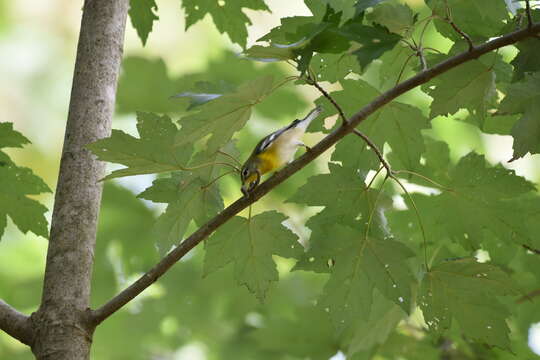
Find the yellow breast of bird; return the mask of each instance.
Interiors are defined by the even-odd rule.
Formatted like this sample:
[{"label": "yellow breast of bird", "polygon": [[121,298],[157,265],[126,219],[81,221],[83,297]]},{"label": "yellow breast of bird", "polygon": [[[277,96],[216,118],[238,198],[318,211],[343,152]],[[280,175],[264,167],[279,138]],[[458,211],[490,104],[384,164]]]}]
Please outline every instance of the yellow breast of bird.
[{"label": "yellow breast of bird", "polygon": [[294,128],[287,131],[280,135],[263,153],[259,154],[259,157],[262,161],[260,170],[262,174],[275,170],[293,160],[295,154],[304,131],[301,129]]}]

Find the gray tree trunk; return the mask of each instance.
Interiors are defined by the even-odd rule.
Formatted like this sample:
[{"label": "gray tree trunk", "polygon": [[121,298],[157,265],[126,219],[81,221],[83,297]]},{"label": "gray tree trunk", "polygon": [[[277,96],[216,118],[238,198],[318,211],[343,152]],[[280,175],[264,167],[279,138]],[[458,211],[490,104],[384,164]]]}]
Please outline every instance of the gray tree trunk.
[{"label": "gray tree trunk", "polygon": [[51,227],[42,299],[39,310],[32,315],[33,334],[32,349],[37,359],[71,360],[88,359],[94,327],[88,315],[90,290],[97,221],[101,199],[102,184],[97,181],[104,175],[104,164],[97,161],[84,145],[110,135],[118,75],[122,54],[125,27],[128,9],[128,0],[86,0],[84,5],[70,103]]}]

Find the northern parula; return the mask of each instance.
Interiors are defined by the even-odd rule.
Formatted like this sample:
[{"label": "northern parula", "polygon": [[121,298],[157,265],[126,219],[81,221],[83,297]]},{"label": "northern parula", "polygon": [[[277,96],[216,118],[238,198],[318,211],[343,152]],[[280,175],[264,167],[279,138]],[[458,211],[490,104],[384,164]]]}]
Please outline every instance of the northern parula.
[{"label": "northern parula", "polygon": [[264,138],[258,143],[250,156],[244,164],[241,171],[241,178],[242,184],[241,191],[246,197],[258,185],[263,174],[276,170],[282,166],[292,161],[298,147],[301,146],[307,147],[301,140],[308,126],[322,111],[321,107],[317,106],[302,120],[297,119],[287,126],[276,131],[270,134]]}]

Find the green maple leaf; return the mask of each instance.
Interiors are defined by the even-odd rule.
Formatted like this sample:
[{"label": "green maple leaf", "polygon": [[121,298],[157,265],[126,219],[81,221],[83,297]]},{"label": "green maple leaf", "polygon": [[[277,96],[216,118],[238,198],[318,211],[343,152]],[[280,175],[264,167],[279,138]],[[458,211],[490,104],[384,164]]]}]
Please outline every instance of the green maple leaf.
[{"label": "green maple leaf", "polygon": [[511,63],[515,68],[513,80],[516,81],[522,80],[526,73],[540,71],[540,65],[538,60],[540,56],[540,51],[538,45],[538,38],[533,38],[531,39],[526,39],[520,42],[515,45],[519,51],[518,55],[513,59]]},{"label": "green maple leaf", "polygon": [[479,263],[474,259],[465,259],[454,261],[444,262],[433,267],[423,278],[419,302],[426,322],[431,329],[437,331],[443,331],[450,328],[453,320],[457,320],[464,335],[474,340],[509,350],[510,344],[508,336],[509,330],[505,320],[510,314],[507,308],[498,301],[496,296],[517,295],[512,280],[498,267],[484,263]]},{"label": "green maple leaf", "polygon": [[[381,149],[386,142],[398,153],[397,158],[400,162],[399,167],[404,167],[410,169],[416,168],[421,155],[424,151],[423,137],[420,130],[428,128],[428,122],[419,109],[407,104],[393,101],[379,110],[362,122],[358,128],[365,134]],[[344,80],[340,82],[344,90],[330,94],[341,107],[347,117],[352,116],[359,108],[373,100],[381,93],[363,80]],[[365,145],[361,139],[357,138],[358,146],[353,149],[354,145],[353,141],[348,142],[347,150],[342,152],[343,157],[337,155],[332,159],[342,161],[346,158],[356,157],[358,153]],[[322,116],[329,116],[337,113],[333,106],[327,105]],[[326,102],[321,98],[316,103]]]},{"label": "green maple leaf", "polygon": [[[368,319],[372,290],[375,286],[382,294],[408,311],[410,304],[410,284],[414,281],[404,261],[414,254],[402,244],[387,237],[383,229],[381,211],[373,211],[372,206],[377,198],[378,210],[389,205],[389,200],[372,190],[365,190],[364,176],[355,169],[329,163],[330,174],[315,175],[288,201],[314,206],[326,206],[323,211],[309,219],[306,224],[312,231],[308,250],[297,263],[295,270],[310,270],[318,272],[332,272],[319,304],[329,312],[337,328],[342,329],[351,325],[351,319],[360,316]],[[366,225],[372,217],[369,233],[365,233]]]},{"label": "green maple leaf", "polygon": [[341,54],[349,48],[349,39],[339,34],[338,30],[341,19],[341,13],[336,13],[332,7],[328,6],[323,10],[322,3],[318,3],[311,11],[316,15],[308,17],[299,17],[283,18],[281,21],[281,26],[274,28],[267,34],[257,41],[265,41],[276,46],[289,49],[292,57],[297,63],[297,69],[303,73],[307,70],[313,56],[314,52],[321,53],[328,53]]},{"label": "green maple leaf", "polygon": [[358,0],[355,6],[357,10],[359,13],[363,12],[368,8],[373,7],[380,3],[384,1],[385,0]]},{"label": "green maple leaf", "polygon": [[414,75],[414,69],[419,62],[412,60],[407,61],[412,52],[410,48],[402,46],[395,46],[392,50],[388,51],[382,55],[379,59],[381,63],[379,69],[380,84],[378,87],[382,92],[395,86],[399,77],[399,82],[406,80],[409,76]]},{"label": "green maple leaf", "polygon": [[513,146],[514,152],[512,160],[523,156],[528,153],[534,154],[540,152],[540,126],[538,120],[540,113],[540,73],[534,73],[530,75],[525,75],[523,81],[509,85],[507,95],[502,102],[500,106],[499,111],[504,114],[523,114],[521,118],[514,124],[511,133],[514,138],[514,142]]},{"label": "green maple leaf", "polygon": [[24,144],[28,144],[31,142],[20,133],[14,130],[13,129],[13,123],[3,122],[0,125],[0,148],[15,147],[22,148]]},{"label": "green maple leaf", "polygon": [[391,33],[384,27],[378,25],[370,26],[363,25],[361,22],[350,22],[338,30],[339,34],[361,46],[358,50],[352,52],[356,56],[359,63],[363,69],[374,60],[380,57],[386,52],[394,48],[396,44],[400,41],[401,36]]},{"label": "green maple leaf", "polygon": [[271,282],[278,280],[278,273],[272,255],[277,255],[288,258],[297,258],[303,251],[302,246],[298,243],[296,237],[292,232],[281,225],[286,218],[282,215],[274,211],[269,211],[255,216],[250,219],[237,216],[232,219],[219,228],[208,240],[206,244],[206,254],[204,262],[204,273],[208,274],[230,263],[234,263],[234,271],[236,279],[240,285],[245,285],[262,302]]},{"label": "green maple leaf", "polygon": [[[533,184],[516,175],[513,170],[506,169],[501,166],[491,167],[487,166],[484,157],[470,152],[454,168],[434,166],[418,170],[421,174],[434,179],[449,189],[438,195],[432,196],[413,194],[412,196],[421,214],[430,214],[422,217],[428,239],[441,239],[448,238],[461,244],[468,249],[477,249],[487,242],[506,243],[511,239],[517,242],[529,243],[532,239],[524,219],[537,214],[538,202],[535,198],[527,200],[534,188]],[[408,220],[398,220],[401,224],[416,223],[415,213],[408,209]],[[426,182],[420,181],[419,184],[431,186]],[[406,200],[410,210],[412,205]],[[452,217],[447,214],[457,214]],[[392,216],[389,222],[392,226]]]},{"label": "green maple leaf", "polygon": [[251,59],[265,62],[269,62],[285,60],[293,59],[296,56],[292,47],[284,47],[268,46],[254,45],[245,51],[244,53],[247,57]]},{"label": "green maple leaf", "polygon": [[[330,314],[337,328],[342,329],[350,325],[354,319],[361,317],[367,320],[369,317],[372,299],[372,291],[374,287],[391,301],[402,308],[405,312],[410,312],[411,296],[411,289],[414,279],[406,261],[414,256],[413,252],[400,242],[389,238],[383,238],[367,235],[358,222],[355,228],[335,225],[333,233],[335,237],[333,243],[336,248],[333,260],[335,261],[330,278],[324,288],[320,303]],[[310,252],[311,257],[317,255]]]},{"label": "green maple leaf", "polygon": [[489,104],[495,96],[495,75],[491,67],[477,60],[472,60],[439,76],[427,84],[422,88],[433,98],[430,115],[432,118],[441,115],[452,115],[462,108],[472,111],[476,111],[478,115],[483,117]]},{"label": "green maple leaf", "polygon": [[[489,6],[485,6],[484,0],[429,0],[425,2],[432,9],[435,14],[443,19],[447,17],[446,1],[450,9],[453,22],[464,32],[473,38],[478,37],[485,39],[498,35],[501,30],[505,25],[505,21],[509,19],[509,15],[504,0],[496,0],[490,1]],[[438,31],[444,36],[456,41],[461,40],[461,35],[454,30],[448,23],[442,20],[435,20],[435,24]]]},{"label": "green maple leaf", "polygon": [[310,177],[308,182],[297,190],[296,193],[287,201],[312,206],[328,206],[335,210],[338,215],[348,215],[353,218],[365,209],[366,203],[366,196],[372,196],[366,189],[364,181],[365,175],[354,169],[342,167],[340,164],[328,163],[330,173],[317,175]]},{"label": "green maple leaf", "polygon": [[252,107],[260,102],[265,97],[272,92],[274,84],[272,76],[266,76],[247,83],[241,86],[235,93],[226,95],[198,107],[199,111],[194,114],[183,117],[180,121],[182,127],[182,131],[176,135],[175,146],[181,147],[199,140],[211,134],[206,144],[208,150],[211,154],[229,142],[234,133],[242,129],[250,117],[252,111]]},{"label": "green maple leaf", "polygon": [[373,22],[381,25],[385,27],[390,31],[394,33],[400,34],[408,30],[413,25],[414,21],[413,13],[409,6],[405,4],[393,3],[383,3],[373,8],[373,11],[367,15],[367,19]]},{"label": "green maple leaf", "polygon": [[166,253],[173,246],[179,244],[187,229],[193,219],[198,226],[201,226],[213,216],[223,209],[223,202],[218,190],[215,185],[208,187],[208,182],[203,179],[196,174],[189,172],[183,172],[179,173],[173,173],[170,178],[164,178],[155,180],[152,185],[137,197],[160,203],[167,203],[168,206],[165,212],[158,218],[154,227],[154,233],[157,239],[158,247],[161,253]]},{"label": "green maple leaf", "polygon": [[144,46],[146,43],[149,34],[152,30],[153,22],[160,18],[153,12],[158,10],[155,0],[130,0],[130,4],[129,15],[133,26],[136,30]]},{"label": "green maple leaf", "polygon": [[348,75],[352,73],[361,73],[360,65],[354,55],[345,53],[341,54],[316,54],[311,61],[311,70],[317,75],[317,81],[327,81],[332,83],[343,80]]},{"label": "green maple leaf", "polygon": [[540,72],[527,75],[522,81],[512,84],[508,87],[506,96],[501,103],[498,111],[504,114],[510,114],[523,113],[531,105],[540,102]]},{"label": "green maple leaf", "polygon": [[[48,238],[48,228],[47,221],[43,214],[47,211],[47,208],[35,200],[28,198],[27,195],[35,195],[52,191],[42,179],[35,175],[30,169],[18,166],[12,162],[8,155],[0,150],[0,239],[3,234],[7,223],[7,217],[8,215],[16,226],[24,233],[30,231],[39,236]],[[12,123],[0,123],[0,148],[13,147],[21,147],[26,144],[30,141],[20,133],[14,130]]]},{"label": "green maple leaf", "polygon": [[192,144],[186,144],[181,147],[175,145],[175,140],[178,134],[182,133],[171,120],[168,116],[160,116],[148,113],[137,113],[137,129],[141,138],[136,138],[119,130],[113,130],[111,137],[99,140],[87,146],[101,160],[126,165],[125,169],[115,170],[103,179],[109,179],[117,177],[166,172],[184,169],[192,154]]},{"label": "green maple leaf", "polygon": [[513,150],[514,150],[512,160],[520,158],[528,153],[535,154],[540,153],[540,124],[538,120],[540,116],[540,103],[536,102],[526,108],[524,114],[512,129],[512,135],[514,139]]},{"label": "green maple leaf", "polygon": [[341,17],[340,22],[343,23],[347,22],[349,20],[353,19],[356,15],[357,9],[356,11],[355,5],[357,2],[357,0],[324,0],[323,2],[328,4],[336,13],[341,13]]},{"label": "green maple leaf", "polygon": [[348,347],[348,355],[350,356],[361,351],[365,351],[369,350],[374,346],[384,344],[397,325],[406,315],[401,308],[392,302],[387,300],[377,291],[375,291],[373,304],[368,319],[360,321],[355,328],[353,337]]},{"label": "green maple leaf", "polygon": [[270,11],[263,0],[236,0],[232,1],[228,0],[182,0],[182,7],[186,14],[186,31],[191,26],[204,18],[206,14],[210,14],[216,27],[220,33],[227,33],[231,41],[245,47],[247,36],[247,25],[251,25],[251,21],[242,10],[244,8],[248,9]]}]

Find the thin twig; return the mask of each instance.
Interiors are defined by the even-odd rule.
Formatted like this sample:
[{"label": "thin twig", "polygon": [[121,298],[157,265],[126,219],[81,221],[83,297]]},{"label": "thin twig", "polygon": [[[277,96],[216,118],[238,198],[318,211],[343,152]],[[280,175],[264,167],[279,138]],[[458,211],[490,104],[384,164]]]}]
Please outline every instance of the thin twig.
[{"label": "thin twig", "polygon": [[535,289],[537,290],[532,291],[527,294],[516,300],[516,303],[521,304],[519,303],[523,303],[526,301],[533,301],[533,298],[540,296],[540,289]]},{"label": "thin twig", "polygon": [[306,82],[311,85],[318,89],[318,90],[324,97],[328,99],[337,110],[341,119],[343,124],[347,124],[347,118],[341,108],[324,88],[322,88],[313,75],[312,75],[310,70],[308,68],[308,75],[306,79]]},{"label": "thin twig", "polygon": [[443,185],[423,175],[413,171],[405,170],[396,170],[398,171],[393,171],[394,174],[398,174],[403,173],[413,175],[418,177],[430,183],[436,187],[441,189],[442,190],[450,192],[455,192],[454,190]]},{"label": "thin twig", "polygon": [[535,254],[540,255],[540,249],[533,248],[526,244],[522,244],[522,247],[531,252]]},{"label": "thin twig", "polygon": [[421,47],[419,47],[416,54],[419,58],[422,69],[422,71],[426,71],[428,67],[423,52],[423,48]]},{"label": "thin twig", "polygon": [[365,189],[366,191],[370,189],[371,186],[374,182],[379,173],[381,172],[384,167],[382,166],[381,166],[374,175],[368,184]]},{"label": "thin twig", "polygon": [[474,48],[474,46],[471,39],[468,34],[467,34],[460,29],[453,21],[450,6],[449,8],[448,2],[449,1],[445,0],[446,12],[446,17],[444,20],[450,24],[454,30],[458,33],[467,41],[469,48],[469,52],[471,52]]},{"label": "thin twig", "polygon": [[[378,148],[376,144],[366,135],[359,130],[355,128],[353,132],[365,141],[376,154],[379,160],[384,167],[387,171],[387,176],[392,173],[391,167],[389,165],[385,160],[382,153]],[[342,109],[333,98],[330,94],[325,91],[317,82],[311,74],[310,72],[308,76],[308,81],[312,82],[310,84],[314,86],[331,102],[338,112],[343,122],[343,124],[347,124],[348,122]]]},{"label": "thin twig", "polygon": [[529,28],[527,29],[531,29],[533,22],[531,12],[530,2],[529,0],[525,0],[526,4],[526,11],[528,23],[527,27]]},{"label": "thin twig", "polygon": [[415,53],[411,53],[407,58],[404,64],[401,69],[395,84],[396,85],[398,84],[408,63],[413,56],[415,56]]},{"label": "thin twig", "polygon": [[267,180],[258,186],[250,193],[250,197],[242,197],[233,203],[213,218],[199,228],[172,250],[153,267],[138,279],[99,308],[91,311],[93,323],[97,325],[113,314],[128,303],[151,285],[192,249],[205,239],[222,225],[251,204],[255,202],[332,147],[340,140],[354,130],[360,123],[382,107],[408,91],[428,82],[435,77],[467,62],[499,48],[510,45],[531,37],[535,34],[540,32],[540,23],[534,23],[530,29],[519,30],[494,39],[474,47],[471,51],[464,52],[450,58],[412,77],[380,95],[362,108],[350,118],[347,124],[336,129],[305,153],[273,175]]},{"label": "thin twig", "polygon": [[439,54],[443,54],[442,52],[437,49],[430,47],[424,47],[423,50],[430,50]]},{"label": "thin twig", "polygon": [[215,179],[211,180],[208,184],[201,186],[201,190],[207,189],[209,187],[221,178],[234,172],[236,170],[231,170],[218,176]]},{"label": "thin twig", "polygon": [[223,155],[231,159],[236,162],[239,166],[240,166],[244,165],[237,159],[233,156],[221,150],[217,150],[218,153]]},{"label": "thin twig", "polygon": [[424,226],[420,216],[420,213],[418,209],[414,200],[408,191],[398,178],[391,174],[390,177],[392,179],[398,184],[405,193],[409,200],[410,200],[417,218],[422,235],[423,240],[424,256],[425,267],[427,272],[431,271],[430,270],[428,262],[427,249],[427,239]]},{"label": "thin twig", "polygon": [[364,134],[360,131],[355,128],[351,131],[355,134],[364,140],[369,146],[376,154],[379,159],[380,162],[387,172],[387,177],[391,175],[392,174],[392,170],[390,166],[386,161],[384,158],[382,153],[377,146],[368,136]]}]

